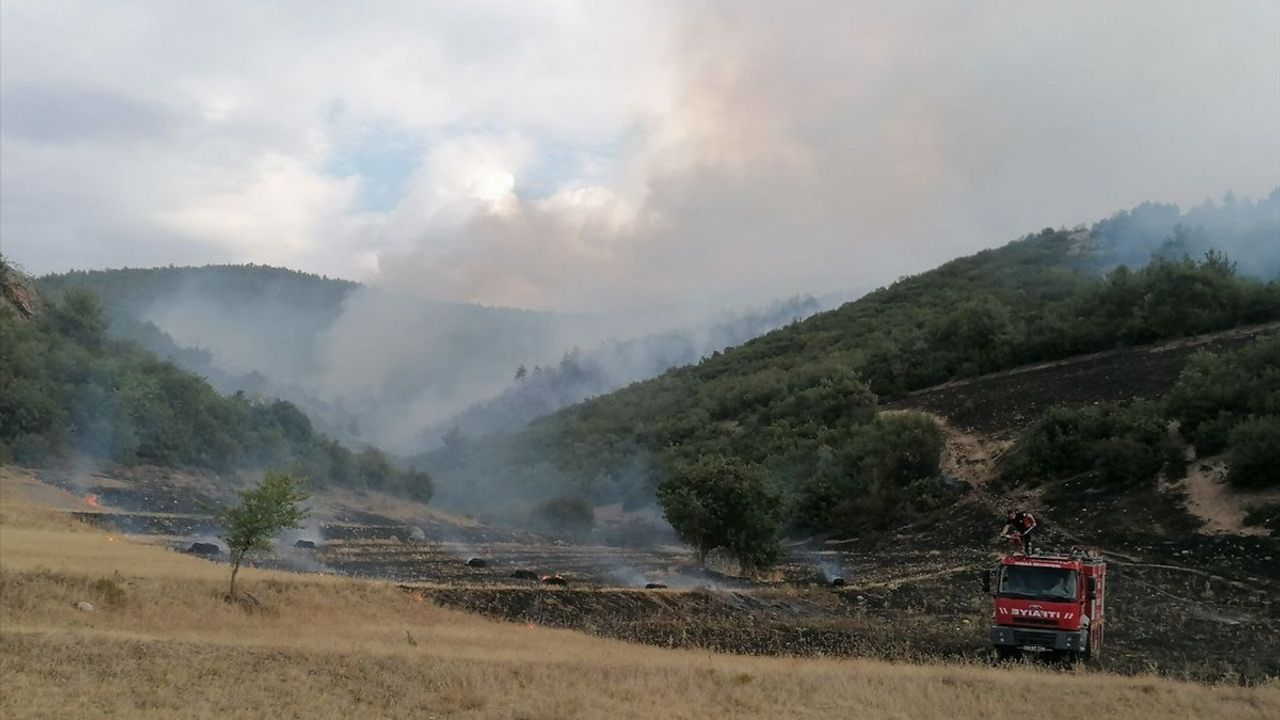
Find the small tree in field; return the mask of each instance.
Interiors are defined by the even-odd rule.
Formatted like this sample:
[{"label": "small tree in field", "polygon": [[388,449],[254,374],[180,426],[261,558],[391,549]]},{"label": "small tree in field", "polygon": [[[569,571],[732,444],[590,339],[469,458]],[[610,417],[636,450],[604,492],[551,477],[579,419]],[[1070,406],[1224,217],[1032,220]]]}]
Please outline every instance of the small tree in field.
[{"label": "small tree in field", "polygon": [[225,530],[221,537],[227,544],[231,562],[231,573],[228,597],[234,599],[236,578],[241,564],[248,554],[271,550],[271,539],[281,531],[300,527],[309,512],[300,505],[309,497],[301,490],[299,481],[286,473],[268,470],[263,479],[254,488],[239,492],[240,502],[236,506],[216,508],[214,516]]},{"label": "small tree in field", "polygon": [[681,539],[697,548],[699,563],[705,566],[706,557],[711,550],[722,548],[738,560],[744,570],[767,566],[777,558],[779,550],[778,536],[781,520],[781,497],[757,467],[713,455],[679,468],[658,487],[657,495],[666,517]]}]

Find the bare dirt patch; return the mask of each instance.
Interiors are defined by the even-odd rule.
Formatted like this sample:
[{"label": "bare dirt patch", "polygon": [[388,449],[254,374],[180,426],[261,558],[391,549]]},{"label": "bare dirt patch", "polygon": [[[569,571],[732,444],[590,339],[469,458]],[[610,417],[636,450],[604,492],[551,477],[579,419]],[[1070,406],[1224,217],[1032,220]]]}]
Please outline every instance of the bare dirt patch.
[{"label": "bare dirt patch", "polygon": [[1251,506],[1280,502],[1280,490],[1244,492],[1232,489],[1226,482],[1227,464],[1221,456],[1194,461],[1189,465],[1187,476],[1180,482],[1187,495],[1187,509],[1204,523],[1201,531],[1212,534],[1228,534],[1262,536],[1269,535],[1269,529],[1245,525],[1245,518]]}]

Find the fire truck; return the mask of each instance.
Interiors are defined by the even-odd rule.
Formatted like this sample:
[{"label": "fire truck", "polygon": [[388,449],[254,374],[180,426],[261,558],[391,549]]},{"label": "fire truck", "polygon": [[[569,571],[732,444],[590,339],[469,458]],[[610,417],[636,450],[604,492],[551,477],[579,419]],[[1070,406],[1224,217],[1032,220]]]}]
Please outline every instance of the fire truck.
[{"label": "fire truck", "polygon": [[1001,559],[997,568],[986,572],[983,577],[983,590],[994,597],[994,622],[990,629],[991,642],[1000,658],[1014,658],[1025,652],[1064,654],[1086,659],[1097,656],[1101,650],[1105,627],[1106,564],[1095,549],[1074,548],[1068,553],[1013,554]]}]

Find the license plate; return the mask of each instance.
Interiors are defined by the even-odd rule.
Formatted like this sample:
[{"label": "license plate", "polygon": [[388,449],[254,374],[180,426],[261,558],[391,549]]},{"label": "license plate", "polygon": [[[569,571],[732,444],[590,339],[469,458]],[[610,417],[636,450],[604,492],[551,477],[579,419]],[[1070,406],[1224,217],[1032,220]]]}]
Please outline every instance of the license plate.
[{"label": "license plate", "polygon": [[1021,649],[1025,651],[1036,652],[1046,652],[1050,649],[1044,646],[1034,645],[1030,645],[1028,646],[1022,646]]}]

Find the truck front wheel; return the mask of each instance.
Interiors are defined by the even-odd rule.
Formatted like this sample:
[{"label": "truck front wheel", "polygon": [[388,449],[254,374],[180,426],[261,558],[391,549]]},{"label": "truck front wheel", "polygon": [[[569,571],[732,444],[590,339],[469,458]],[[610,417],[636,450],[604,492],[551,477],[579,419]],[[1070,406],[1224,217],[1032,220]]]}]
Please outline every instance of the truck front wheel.
[{"label": "truck front wheel", "polygon": [[1021,650],[1015,647],[1002,645],[997,645],[995,648],[997,660],[1002,662],[1018,660],[1021,656]]}]

